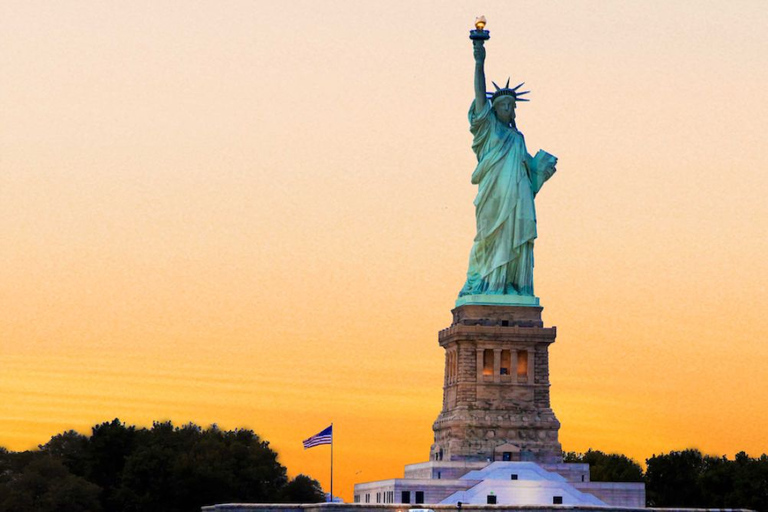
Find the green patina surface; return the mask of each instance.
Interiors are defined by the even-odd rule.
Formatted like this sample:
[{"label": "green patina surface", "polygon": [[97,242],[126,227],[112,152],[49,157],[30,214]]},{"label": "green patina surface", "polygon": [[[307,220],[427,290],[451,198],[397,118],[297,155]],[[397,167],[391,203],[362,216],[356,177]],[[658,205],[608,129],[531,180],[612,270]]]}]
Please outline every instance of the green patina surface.
[{"label": "green patina surface", "polygon": [[491,294],[480,294],[476,295],[464,295],[459,297],[456,301],[456,307],[464,305],[499,305],[522,306],[532,306],[536,307],[540,305],[539,298],[531,295],[507,294],[489,295]]},{"label": "green patina surface", "polygon": [[516,92],[520,86],[499,88],[490,96],[486,93],[484,69],[485,51],[482,40],[473,42],[475,49],[475,99],[469,111],[470,130],[473,135],[472,147],[478,162],[470,180],[479,187],[474,203],[476,219],[476,235],[470,254],[466,281],[460,292],[456,305],[471,304],[504,304],[530,306],[540,305],[533,291],[533,246],[537,231],[534,199],[544,183],[555,173],[556,157],[541,150],[533,157],[528,153],[523,135],[517,128],[515,122],[515,108],[518,101],[528,101],[519,97],[528,92]]}]

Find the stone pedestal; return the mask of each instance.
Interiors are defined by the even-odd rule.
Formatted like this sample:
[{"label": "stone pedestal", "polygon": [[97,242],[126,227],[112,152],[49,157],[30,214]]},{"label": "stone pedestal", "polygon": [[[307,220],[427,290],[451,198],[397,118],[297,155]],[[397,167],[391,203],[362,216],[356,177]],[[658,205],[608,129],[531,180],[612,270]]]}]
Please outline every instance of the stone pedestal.
[{"label": "stone pedestal", "polygon": [[557,329],[543,327],[540,307],[493,305],[462,305],[453,310],[453,324],[439,333],[439,342],[446,352],[445,376],[442,410],[434,424],[434,443],[431,448],[431,460],[464,461],[531,461],[548,464],[562,462],[562,451],[558,439],[559,422],[550,407],[548,349],[555,340]]}]

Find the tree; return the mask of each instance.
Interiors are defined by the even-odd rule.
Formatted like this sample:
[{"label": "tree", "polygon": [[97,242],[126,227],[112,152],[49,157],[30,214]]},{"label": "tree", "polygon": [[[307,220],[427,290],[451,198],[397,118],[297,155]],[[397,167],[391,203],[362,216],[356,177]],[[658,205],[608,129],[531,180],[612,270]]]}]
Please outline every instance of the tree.
[{"label": "tree", "polygon": [[768,457],[764,454],[758,458],[751,458],[743,452],[738,453],[732,461],[726,457],[704,456],[696,449],[688,449],[654,456],[647,460],[646,483],[648,506],[673,507],[744,508],[768,512]]},{"label": "tree", "polygon": [[60,460],[42,452],[23,452],[10,454],[10,460],[6,459],[5,470],[0,485],[0,510],[12,510],[16,512],[96,512],[101,510],[99,496],[101,488],[81,477],[72,474]]},{"label": "tree", "polygon": [[276,502],[281,490],[286,483],[286,470],[277,460],[277,454],[251,430],[220,431],[216,426],[204,430],[193,424],[175,428],[170,422],[154,424],[152,429],[141,435],[142,442],[126,461],[120,488],[116,495],[121,510],[162,511],[172,512],[198,509],[203,505],[226,502]]},{"label": "tree", "polygon": [[564,462],[571,462],[586,463],[590,465],[590,480],[598,482],[643,482],[643,472],[641,466],[635,461],[621,454],[607,454],[598,450],[588,449],[587,453],[566,452],[564,456]]},{"label": "tree", "polygon": [[691,449],[680,451],[675,451],[660,455],[654,455],[647,460],[646,480],[647,486],[647,501],[650,506],[661,507],[703,507],[704,503],[699,481],[704,465],[704,458],[698,450]]},{"label": "tree", "polygon": [[281,493],[281,502],[290,503],[316,503],[325,501],[325,494],[318,481],[300,473],[282,488]]},{"label": "tree", "polygon": [[206,429],[191,423],[178,427],[169,422],[154,422],[151,429],[129,426],[116,419],[93,427],[89,437],[70,430],[54,436],[37,450],[17,453],[0,448],[0,510],[47,512],[74,512],[107,510],[111,512],[176,512],[199,510],[204,505],[229,502],[323,501],[324,496],[318,483],[303,474],[288,482],[285,467],[279,463],[277,453],[253,431],[245,429],[225,431],[214,425]]},{"label": "tree", "polygon": [[115,492],[120,487],[123,469],[127,459],[137,446],[137,429],[133,426],[127,426],[117,418],[112,421],[93,426],[87,449],[88,479],[103,488],[102,503],[106,510],[119,510]]},{"label": "tree", "polygon": [[57,435],[53,436],[47,444],[38,446],[40,450],[62,461],[72,473],[78,476],[85,477],[89,475],[90,465],[88,450],[89,446],[89,438],[73,430],[69,430]]},{"label": "tree", "polygon": [[768,455],[764,454],[757,458],[749,458],[743,451],[736,455],[733,463],[735,476],[735,482],[733,500],[734,506],[766,512],[768,508]]}]

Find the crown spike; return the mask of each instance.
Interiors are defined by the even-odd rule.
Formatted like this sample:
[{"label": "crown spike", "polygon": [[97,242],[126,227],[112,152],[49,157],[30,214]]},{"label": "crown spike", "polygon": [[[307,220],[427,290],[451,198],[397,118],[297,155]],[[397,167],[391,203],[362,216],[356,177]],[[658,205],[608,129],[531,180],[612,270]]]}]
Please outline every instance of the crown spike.
[{"label": "crown spike", "polygon": [[522,82],[513,88],[508,87],[512,77],[508,77],[507,81],[504,87],[500,87],[496,82],[492,82],[496,92],[490,93],[486,91],[486,95],[492,102],[501,97],[508,96],[517,101],[530,101],[521,97],[519,97],[529,93],[531,91],[525,91],[517,92],[526,82]]}]

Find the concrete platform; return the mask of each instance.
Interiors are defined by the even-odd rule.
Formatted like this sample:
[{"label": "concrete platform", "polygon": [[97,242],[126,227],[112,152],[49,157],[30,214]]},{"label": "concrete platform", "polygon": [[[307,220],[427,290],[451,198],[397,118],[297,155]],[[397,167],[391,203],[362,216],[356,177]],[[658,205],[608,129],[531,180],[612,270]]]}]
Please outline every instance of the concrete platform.
[{"label": "concrete platform", "polygon": [[[319,504],[225,504],[202,507],[202,512],[406,512],[419,506],[406,507],[396,504],[355,504],[321,503]],[[551,505],[545,506],[516,506],[494,505],[465,505],[460,509],[464,512],[606,512],[614,511],[619,512],[756,512],[746,509],[704,509],[615,507]],[[458,508],[454,505],[429,505],[424,507],[435,512],[457,512]]]}]

